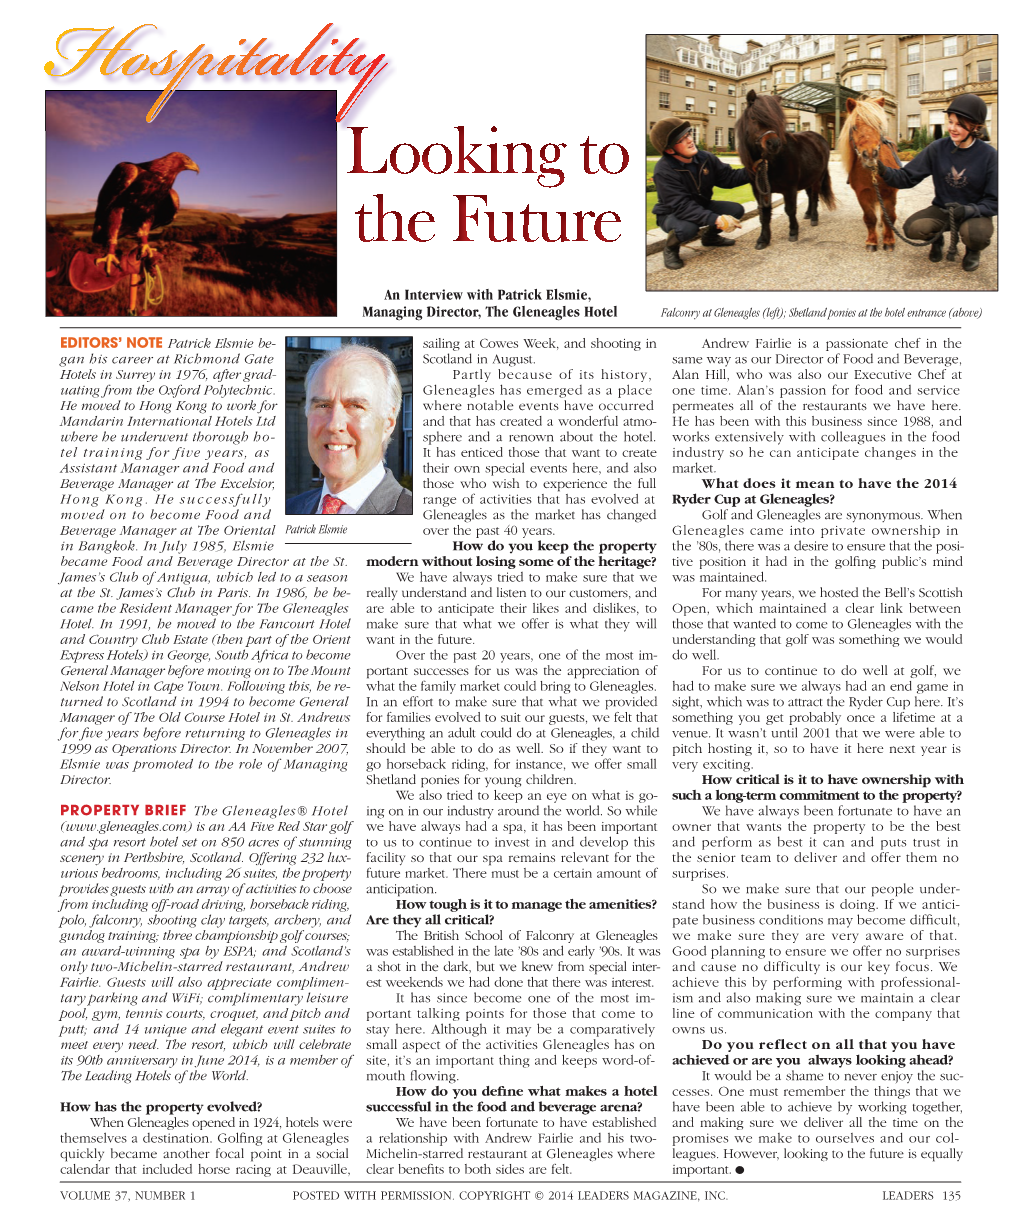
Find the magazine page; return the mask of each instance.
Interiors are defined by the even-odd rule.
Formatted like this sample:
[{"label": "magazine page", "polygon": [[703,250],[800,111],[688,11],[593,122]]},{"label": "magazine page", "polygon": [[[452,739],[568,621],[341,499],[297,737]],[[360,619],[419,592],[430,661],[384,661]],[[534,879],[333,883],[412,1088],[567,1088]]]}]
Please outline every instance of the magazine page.
[{"label": "magazine page", "polygon": [[[513,11],[400,4],[308,16],[270,7],[86,14],[60,6],[22,21],[12,170],[28,192],[27,235],[8,244],[19,279],[36,286],[45,220],[45,286],[18,301],[18,340],[45,392],[33,415],[17,413],[16,507],[9,538],[35,598],[13,597],[11,769],[18,798],[10,869],[10,1048],[19,1120],[7,1143],[18,1218],[257,1218],[343,1212],[355,1219],[617,1216],[681,1204],[723,1220],[881,1214],[981,1220],[1006,1210],[1011,1087],[1008,951],[1013,661],[1009,564],[1011,265],[998,251],[999,34],[692,34],[692,19],[524,3]],[[44,494],[33,467],[40,438],[59,455],[56,487]]]}]

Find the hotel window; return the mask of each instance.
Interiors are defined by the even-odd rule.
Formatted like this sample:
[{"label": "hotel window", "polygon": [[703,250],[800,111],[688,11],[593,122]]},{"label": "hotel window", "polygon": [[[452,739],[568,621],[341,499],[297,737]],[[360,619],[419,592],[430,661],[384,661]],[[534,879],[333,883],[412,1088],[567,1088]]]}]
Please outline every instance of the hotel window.
[{"label": "hotel window", "polygon": [[708,104],[708,113],[714,116],[717,112],[717,104],[714,100],[710,100]]},{"label": "hotel window", "polygon": [[868,47],[869,58],[877,59],[882,57],[882,49],[881,45],[873,45]]},{"label": "hotel window", "polygon": [[690,75],[685,75],[685,85],[688,89],[694,87],[695,83],[695,78]]},{"label": "hotel window", "polygon": [[688,111],[693,111],[695,108],[695,99],[692,97],[687,97],[685,100],[685,109]]},{"label": "hotel window", "polygon": [[707,84],[707,88],[709,92],[716,92],[717,86],[717,82],[714,80],[708,80]]},{"label": "hotel window", "polygon": [[920,74],[910,74],[907,78],[907,97],[920,96],[921,90],[920,84],[921,80]]},{"label": "hotel window", "polygon": [[669,93],[665,91],[661,91],[659,94],[659,108],[666,110],[670,109],[670,97]]},{"label": "hotel window", "polygon": [[736,96],[736,86],[732,84],[727,86],[727,94],[730,96]]},{"label": "hotel window", "polygon": [[958,53],[957,48],[957,36],[946,38],[943,39],[943,57],[949,57],[954,56]]},{"label": "hotel window", "polygon": [[881,89],[882,85],[882,78],[881,74],[869,74],[867,77],[867,87],[869,90],[874,89]]},{"label": "hotel window", "polygon": [[978,82],[987,82],[993,80],[992,69],[992,60],[982,60],[977,62],[977,78]]},{"label": "hotel window", "polygon": [[853,35],[847,34],[844,37],[845,41],[856,41],[858,37],[856,34]]},{"label": "hotel window", "polygon": [[715,128],[715,147],[722,147],[723,143],[723,130],[720,128]]},{"label": "hotel window", "polygon": [[834,49],[834,36],[824,36],[820,38],[819,45],[819,52],[823,54],[826,53],[831,53]]},{"label": "hotel window", "polygon": [[786,126],[786,132],[796,132],[797,129],[795,121],[787,121]]},{"label": "hotel window", "polygon": [[846,53],[846,62],[849,63],[856,62],[858,58],[858,52],[855,50]]},{"label": "hotel window", "polygon": [[943,89],[956,89],[958,81],[958,71],[954,69],[943,71]]},{"label": "hotel window", "polygon": [[979,35],[977,37],[977,45],[982,45],[990,43],[994,40],[995,36],[989,35]]},{"label": "hotel window", "polygon": [[727,109],[728,117],[736,117],[736,108],[735,104],[730,104]]},{"label": "hotel window", "polygon": [[907,127],[908,133],[912,133],[920,127],[920,114],[908,115],[907,120]]},{"label": "hotel window", "polygon": [[852,90],[859,91],[863,88],[863,77],[860,75],[855,75],[850,78],[850,87]]},{"label": "hotel window", "polygon": [[658,77],[660,83],[670,84],[670,70],[659,68]]},{"label": "hotel window", "polygon": [[812,69],[808,68],[804,68],[802,72],[802,81],[810,81],[812,77]]},{"label": "hotel window", "polygon": [[832,77],[833,69],[831,62],[823,64],[821,73],[822,79],[828,79]]},{"label": "hotel window", "polygon": [[921,59],[921,48],[920,44],[917,43],[908,45],[907,50],[907,63],[919,63]]},{"label": "hotel window", "polygon": [[760,82],[760,87],[762,91],[767,91],[769,82],[767,78],[762,78]]}]

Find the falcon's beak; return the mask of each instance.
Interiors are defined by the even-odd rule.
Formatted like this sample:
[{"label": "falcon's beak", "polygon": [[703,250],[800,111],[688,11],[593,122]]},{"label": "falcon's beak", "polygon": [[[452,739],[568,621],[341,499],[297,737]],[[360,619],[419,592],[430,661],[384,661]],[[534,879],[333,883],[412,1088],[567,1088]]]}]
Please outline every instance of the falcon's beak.
[{"label": "falcon's beak", "polygon": [[201,168],[192,160],[189,157],[185,162],[183,168],[185,170],[190,170],[199,173]]}]

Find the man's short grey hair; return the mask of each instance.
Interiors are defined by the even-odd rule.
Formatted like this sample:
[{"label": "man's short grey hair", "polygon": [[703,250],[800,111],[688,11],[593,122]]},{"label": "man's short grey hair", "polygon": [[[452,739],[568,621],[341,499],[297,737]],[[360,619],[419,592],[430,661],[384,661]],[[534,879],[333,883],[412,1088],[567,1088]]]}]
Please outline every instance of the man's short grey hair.
[{"label": "man's short grey hair", "polygon": [[374,362],[384,375],[386,403],[384,406],[392,409],[395,419],[399,419],[399,415],[402,404],[403,391],[395,365],[387,355],[370,345],[351,343],[345,343],[339,347],[327,351],[309,366],[305,376],[305,416],[309,413],[309,391],[313,379],[318,369],[335,361],[350,359],[367,360]]}]

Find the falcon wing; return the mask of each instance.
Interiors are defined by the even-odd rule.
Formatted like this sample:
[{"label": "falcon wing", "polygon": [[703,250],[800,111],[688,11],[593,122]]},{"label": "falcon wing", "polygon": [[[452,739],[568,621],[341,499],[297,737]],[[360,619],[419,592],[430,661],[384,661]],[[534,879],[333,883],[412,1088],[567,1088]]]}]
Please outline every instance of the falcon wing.
[{"label": "falcon wing", "polygon": [[115,231],[111,233],[111,213],[114,208],[121,209],[123,204],[122,195],[138,176],[141,170],[134,163],[122,162],[113,169],[100,190],[95,211],[93,242],[104,243],[116,240],[120,222],[118,216]]},{"label": "falcon wing", "polygon": [[179,211],[180,203],[178,193],[172,187],[163,198],[157,204],[152,224],[152,228],[161,228],[171,224]]}]

